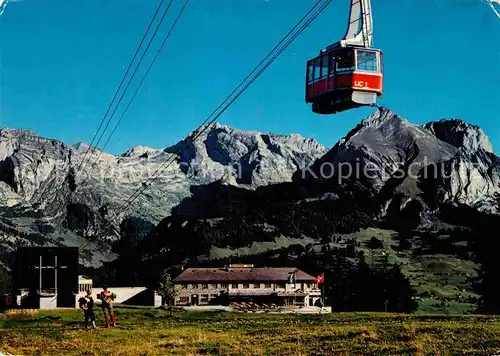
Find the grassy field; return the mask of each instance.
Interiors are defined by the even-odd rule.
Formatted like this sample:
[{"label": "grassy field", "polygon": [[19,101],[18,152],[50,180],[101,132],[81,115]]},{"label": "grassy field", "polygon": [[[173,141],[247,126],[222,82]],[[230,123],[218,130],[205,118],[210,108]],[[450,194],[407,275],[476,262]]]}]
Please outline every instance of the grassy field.
[{"label": "grassy field", "polygon": [[84,330],[80,310],[40,311],[23,320],[18,317],[3,315],[0,350],[19,355],[228,355],[397,355],[492,355],[500,352],[500,318],[481,316],[400,315],[373,313],[339,313],[303,316],[293,315],[247,314],[220,312],[178,312],[171,315],[164,310],[140,308],[135,309],[116,308],[118,327],[109,329],[103,328],[102,316],[98,315],[98,330]]}]

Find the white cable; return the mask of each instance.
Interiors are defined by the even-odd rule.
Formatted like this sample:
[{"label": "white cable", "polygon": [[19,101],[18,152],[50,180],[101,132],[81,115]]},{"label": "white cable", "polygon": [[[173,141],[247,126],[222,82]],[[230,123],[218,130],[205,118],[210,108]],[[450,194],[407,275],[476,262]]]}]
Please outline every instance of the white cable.
[{"label": "white cable", "polygon": [[487,4],[491,7],[492,10],[496,15],[500,20],[500,11],[496,9],[494,3],[497,3],[500,7],[500,0],[485,0]]}]

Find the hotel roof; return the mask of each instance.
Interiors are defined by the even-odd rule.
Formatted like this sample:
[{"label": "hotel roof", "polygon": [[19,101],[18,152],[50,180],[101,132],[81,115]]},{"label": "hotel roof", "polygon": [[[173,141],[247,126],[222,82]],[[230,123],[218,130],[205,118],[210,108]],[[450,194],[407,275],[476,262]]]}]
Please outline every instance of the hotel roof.
[{"label": "hotel roof", "polygon": [[182,272],[178,277],[173,280],[177,283],[182,282],[222,282],[245,281],[277,281],[282,282],[286,281],[293,272],[296,271],[296,282],[314,282],[315,277],[293,267],[262,267],[250,268],[246,268],[189,268]]}]

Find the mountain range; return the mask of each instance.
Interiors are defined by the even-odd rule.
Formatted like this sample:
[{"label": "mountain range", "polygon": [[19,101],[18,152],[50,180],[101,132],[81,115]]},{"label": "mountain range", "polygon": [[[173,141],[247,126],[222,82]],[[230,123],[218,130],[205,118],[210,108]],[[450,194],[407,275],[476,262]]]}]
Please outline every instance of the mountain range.
[{"label": "mountain range", "polygon": [[[191,142],[190,136],[176,145],[160,149],[137,147],[117,156],[98,151],[85,144],[68,145],[56,140],[44,138],[26,130],[4,129],[0,131],[0,239],[2,248],[7,252],[21,245],[51,244],[81,246],[81,264],[87,268],[96,268],[106,275],[110,269],[119,269],[117,280],[127,281],[130,275],[168,266],[178,267],[246,260],[272,264],[282,260],[284,253],[297,259],[308,253],[348,247],[353,243],[373,259],[381,253],[400,265],[421,294],[423,310],[442,298],[453,299],[460,308],[469,309],[476,297],[471,281],[477,274],[477,265],[470,247],[471,216],[498,216],[500,212],[500,163],[486,134],[478,127],[458,119],[444,119],[421,125],[412,124],[387,108],[379,108],[350,131],[330,150],[314,140],[296,135],[277,135],[242,131],[218,124],[209,127],[198,140]],[[129,207],[126,200],[142,187],[148,188]],[[163,172],[149,185],[148,177],[159,170]],[[382,245],[374,250],[368,243],[375,238]]]},{"label": "mountain range", "polygon": [[[83,263],[97,265],[116,256],[106,248],[106,242],[118,239],[120,226],[129,226],[140,218],[140,226],[152,226],[171,213],[171,209],[190,196],[190,187],[208,184],[216,181],[252,190],[261,185],[290,181],[299,164],[309,164],[324,154],[327,149],[314,140],[295,135],[284,136],[240,131],[216,123],[194,142],[189,137],[173,146],[160,149],[145,147],[135,147],[120,155],[114,156],[91,148],[83,143],[68,145],[57,140],[44,138],[26,130],[14,129],[1,129],[0,135],[0,234],[4,247],[8,249],[27,244],[61,244],[73,246],[85,246],[86,250],[82,252]],[[158,176],[131,206],[126,204],[131,196],[147,182],[153,173]]]}]

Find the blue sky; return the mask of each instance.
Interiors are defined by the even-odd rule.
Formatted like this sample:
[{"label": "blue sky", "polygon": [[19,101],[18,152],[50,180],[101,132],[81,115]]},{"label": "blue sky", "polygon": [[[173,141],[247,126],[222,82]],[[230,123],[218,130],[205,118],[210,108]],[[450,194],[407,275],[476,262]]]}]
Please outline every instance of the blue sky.
[{"label": "blue sky", "polygon": [[[85,0],[18,0],[9,4],[0,20],[1,81],[0,127],[28,128],[42,135],[72,143],[90,141],[158,4],[156,0]],[[487,5],[478,0],[373,0],[375,46],[385,51],[385,97],[378,103],[392,109],[415,124],[456,117],[481,126],[490,138],[497,153],[500,146],[499,106],[500,98],[500,21]],[[199,125],[312,5],[316,0],[191,0],[183,16],[106,151],[119,154],[136,144],[161,148],[175,143]],[[338,40],[344,34],[348,15],[348,0],[334,0],[329,7],[218,121],[240,129],[287,134],[296,133],[316,139],[329,147],[374,110],[365,108],[330,116],[315,115],[304,101],[305,63],[323,47]],[[176,12],[173,12],[159,32],[165,34]],[[181,7],[181,0],[176,0],[175,11]]]}]

